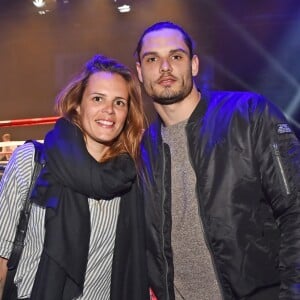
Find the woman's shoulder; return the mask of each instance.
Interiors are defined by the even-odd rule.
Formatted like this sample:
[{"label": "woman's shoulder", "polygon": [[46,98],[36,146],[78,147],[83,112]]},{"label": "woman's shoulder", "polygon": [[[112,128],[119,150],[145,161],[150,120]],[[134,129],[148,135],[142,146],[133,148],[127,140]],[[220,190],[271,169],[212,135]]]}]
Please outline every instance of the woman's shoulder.
[{"label": "woman's shoulder", "polygon": [[33,143],[26,143],[16,148],[13,152],[5,168],[0,184],[0,189],[3,195],[10,193],[16,195],[16,197],[26,194],[28,187],[30,183],[34,164],[34,157],[35,149]]},{"label": "woman's shoulder", "polygon": [[33,143],[27,142],[29,143],[25,143],[19,146],[15,149],[11,158],[12,159],[14,159],[19,162],[24,162],[29,160],[33,160],[35,151],[35,148]]},{"label": "woman's shoulder", "polygon": [[30,174],[34,164],[34,161],[35,147],[33,143],[24,143],[16,148],[13,152],[11,157],[6,167],[7,168],[13,168],[16,172],[24,175],[28,173],[29,172]]}]

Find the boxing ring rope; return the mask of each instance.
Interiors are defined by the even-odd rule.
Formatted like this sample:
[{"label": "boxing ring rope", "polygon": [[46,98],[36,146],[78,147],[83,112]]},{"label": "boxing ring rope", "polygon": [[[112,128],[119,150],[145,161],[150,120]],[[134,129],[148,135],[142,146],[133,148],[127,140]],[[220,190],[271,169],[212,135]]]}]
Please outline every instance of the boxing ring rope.
[{"label": "boxing ring rope", "polygon": [[60,117],[45,117],[43,118],[36,118],[22,119],[8,120],[4,121],[0,121],[0,128],[3,127],[23,126],[30,126],[37,125],[52,124],[56,122],[56,120]]},{"label": "boxing ring rope", "polygon": [[[52,124],[56,122],[56,120],[60,117],[57,116],[53,117],[32,118],[22,119],[17,119],[0,121],[0,128],[5,128],[21,126],[26,126],[45,125]],[[18,146],[23,144],[26,141],[2,141],[4,142],[0,142],[0,147],[2,150],[0,153],[0,157],[2,157],[8,154],[11,154],[13,150],[11,151],[7,151],[6,147],[12,147],[12,149],[14,149]],[[0,178],[7,162],[5,159],[4,161],[0,161]],[[43,140],[39,140],[37,141],[43,142]]]}]

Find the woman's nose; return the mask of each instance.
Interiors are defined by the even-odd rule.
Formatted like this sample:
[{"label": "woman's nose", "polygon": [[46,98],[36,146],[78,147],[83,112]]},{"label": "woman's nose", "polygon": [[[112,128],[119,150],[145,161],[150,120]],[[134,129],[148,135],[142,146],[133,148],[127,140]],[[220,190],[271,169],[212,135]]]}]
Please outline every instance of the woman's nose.
[{"label": "woman's nose", "polygon": [[114,109],[113,102],[109,101],[107,101],[103,104],[102,111],[102,112],[106,112],[106,113],[110,114],[114,113]]}]

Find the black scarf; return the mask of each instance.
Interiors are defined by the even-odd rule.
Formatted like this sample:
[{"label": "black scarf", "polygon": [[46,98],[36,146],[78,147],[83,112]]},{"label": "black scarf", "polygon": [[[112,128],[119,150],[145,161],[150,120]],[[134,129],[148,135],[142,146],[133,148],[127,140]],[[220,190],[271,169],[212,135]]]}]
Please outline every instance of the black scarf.
[{"label": "black scarf", "polygon": [[121,155],[104,163],[97,162],[87,151],[83,135],[80,129],[65,119],[61,118],[57,122],[54,128],[46,135],[44,143],[46,165],[38,179],[36,188],[33,194],[33,202],[46,208],[45,229],[45,237],[44,246],[30,300],[70,300],[82,294],[88,257],[90,233],[90,216],[88,202],[88,198],[109,200],[126,192],[131,188],[136,176],[135,166],[129,155]]}]

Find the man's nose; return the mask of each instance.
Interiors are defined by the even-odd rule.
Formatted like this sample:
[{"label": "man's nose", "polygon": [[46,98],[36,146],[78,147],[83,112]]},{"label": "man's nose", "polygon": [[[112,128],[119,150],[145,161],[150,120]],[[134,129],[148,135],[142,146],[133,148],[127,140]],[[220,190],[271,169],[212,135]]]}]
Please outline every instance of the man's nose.
[{"label": "man's nose", "polygon": [[172,67],[168,59],[162,59],[160,69],[161,72],[167,72],[172,71]]}]

